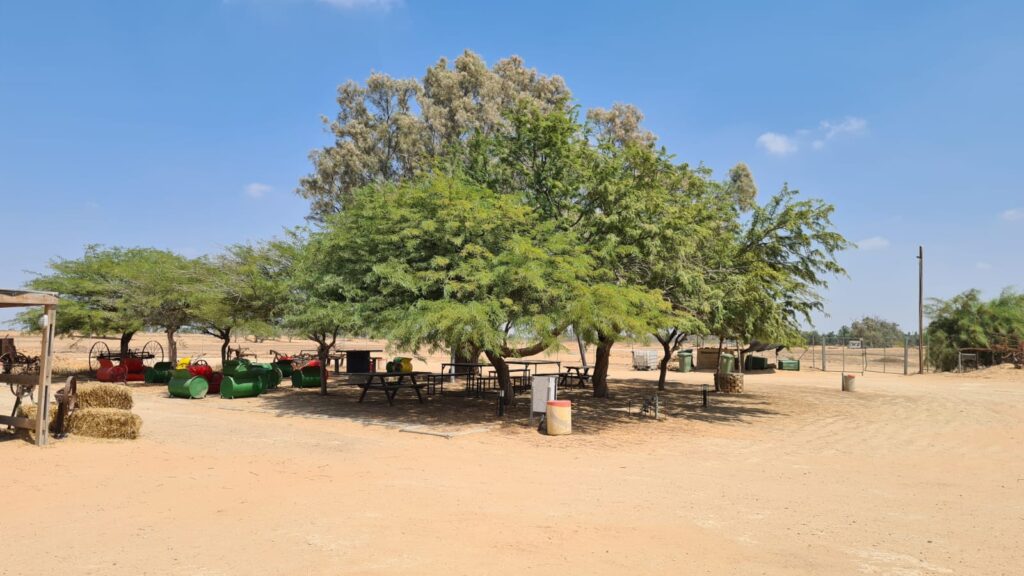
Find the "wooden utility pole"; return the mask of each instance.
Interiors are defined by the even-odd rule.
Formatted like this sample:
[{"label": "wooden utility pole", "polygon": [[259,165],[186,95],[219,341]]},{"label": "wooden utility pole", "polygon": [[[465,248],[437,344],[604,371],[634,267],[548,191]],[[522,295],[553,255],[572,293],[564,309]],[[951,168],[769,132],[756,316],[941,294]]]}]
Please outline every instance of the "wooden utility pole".
[{"label": "wooden utility pole", "polygon": [[923,246],[919,246],[919,253],[917,257],[919,261],[919,315],[919,341],[918,345],[919,359],[919,374],[924,374],[924,352],[923,341],[924,337],[923,328],[923,320],[924,316],[923,303]]}]

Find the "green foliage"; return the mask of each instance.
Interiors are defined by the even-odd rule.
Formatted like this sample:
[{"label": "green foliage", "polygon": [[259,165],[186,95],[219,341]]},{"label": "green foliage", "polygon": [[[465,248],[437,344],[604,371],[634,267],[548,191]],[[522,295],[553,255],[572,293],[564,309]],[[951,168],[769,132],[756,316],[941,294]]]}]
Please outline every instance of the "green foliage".
[{"label": "green foliage", "polygon": [[946,371],[956,369],[958,348],[989,348],[1024,341],[1024,294],[1007,287],[998,297],[988,301],[984,301],[979,290],[972,289],[946,300],[933,299],[925,309],[930,321],[926,333],[929,363],[938,370]]},{"label": "green foliage", "polygon": [[866,316],[852,322],[849,328],[852,338],[862,340],[865,346],[876,347],[889,347],[904,344],[905,336],[899,325],[894,322],[887,321],[876,316]]},{"label": "green foliage", "polygon": [[[161,326],[166,322],[176,322],[182,306],[181,298],[166,298],[167,276],[157,273],[166,267],[175,268],[183,264],[183,259],[175,254],[150,248],[107,248],[90,244],[79,259],[60,259],[49,262],[49,273],[38,275],[26,284],[30,289],[57,292],[60,296],[58,331],[63,334],[74,333],[95,336],[105,336],[129,334],[149,326]],[[28,330],[38,329],[37,318],[30,312],[19,316],[22,326]]]},{"label": "green foliage", "polygon": [[513,195],[502,195],[454,176],[437,174],[407,184],[384,184],[356,191],[346,210],[328,218],[323,232],[312,234],[310,246],[322,297],[328,301],[344,303],[350,318],[376,336],[392,338],[397,346],[414,351],[421,346],[470,347],[508,352],[510,335],[552,343],[567,321],[568,302],[583,284],[591,266],[574,235],[537,218],[536,211]]}]

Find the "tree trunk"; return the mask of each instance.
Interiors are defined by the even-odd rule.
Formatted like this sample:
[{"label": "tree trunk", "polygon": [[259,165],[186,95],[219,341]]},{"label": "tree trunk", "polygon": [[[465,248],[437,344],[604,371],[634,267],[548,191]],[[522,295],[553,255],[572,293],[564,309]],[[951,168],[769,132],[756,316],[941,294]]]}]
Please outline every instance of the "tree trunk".
[{"label": "tree trunk", "polygon": [[[453,354],[454,362],[459,363],[477,363],[482,350],[478,347],[472,346],[467,346],[465,347],[453,349]],[[458,373],[471,371],[472,368],[454,367],[454,372]]]},{"label": "tree trunk", "polygon": [[328,368],[328,356],[331,346],[324,342],[318,342],[318,347],[317,354],[320,366],[319,365],[320,377],[320,392],[323,396],[327,394]]},{"label": "tree trunk", "polygon": [[228,352],[230,344],[231,332],[231,328],[220,330],[220,337],[222,341],[221,350],[221,356],[222,366],[227,361],[228,357]]},{"label": "tree trunk", "polygon": [[661,391],[665,390],[665,386],[667,375],[668,366],[671,359],[672,351],[672,344],[674,340],[674,335],[670,335],[668,339],[662,340],[660,336],[656,335],[663,348],[664,354],[659,365],[659,371],[658,390]]},{"label": "tree trunk", "polygon": [[177,346],[175,337],[176,329],[168,328],[166,332],[168,347],[167,351],[169,363],[174,367],[177,363]]},{"label": "tree trunk", "polygon": [[511,403],[513,392],[508,366],[501,354],[488,350],[484,352],[494,368],[498,378],[499,385],[504,392],[504,403],[507,405]]},{"label": "tree trunk", "polygon": [[596,349],[596,357],[593,375],[592,374],[593,392],[593,397],[608,398],[609,392],[607,377],[610,361],[610,355],[611,349],[614,344],[614,339],[599,335],[598,342]]},{"label": "tree trunk", "polygon": [[120,337],[120,347],[119,351],[122,359],[122,363],[126,358],[127,359],[130,348],[130,343],[135,333],[134,331],[122,333]]}]

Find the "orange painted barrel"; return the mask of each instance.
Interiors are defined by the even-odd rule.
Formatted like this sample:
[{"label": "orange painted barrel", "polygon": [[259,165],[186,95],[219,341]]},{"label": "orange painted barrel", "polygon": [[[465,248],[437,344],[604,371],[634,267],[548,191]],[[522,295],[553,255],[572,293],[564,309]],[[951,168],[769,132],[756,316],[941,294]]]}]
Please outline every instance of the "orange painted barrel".
[{"label": "orange painted barrel", "polygon": [[571,434],[572,430],[571,411],[571,402],[567,400],[549,400],[546,405],[546,431],[548,435],[566,435]]}]

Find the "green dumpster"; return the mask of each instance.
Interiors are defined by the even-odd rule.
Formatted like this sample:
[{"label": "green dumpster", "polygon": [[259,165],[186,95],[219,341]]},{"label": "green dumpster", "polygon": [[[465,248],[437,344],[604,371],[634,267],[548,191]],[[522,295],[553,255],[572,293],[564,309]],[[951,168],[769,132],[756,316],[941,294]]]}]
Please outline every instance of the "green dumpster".
[{"label": "green dumpster", "polygon": [[157,362],[151,367],[147,367],[144,372],[144,379],[145,383],[168,383],[172,377],[173,367],[170,362]]},{"label": "green dumpster", "polygon": [[800,371],[800,360],[794,359],[783,359],[778,362],[778,370],[796,371]]},{"label": "green dumpster", "polygon": [[174,370],[172,375],[168,382],[168,392],[173,397],[199,399],[204,398],[207,394],[209,388],[209,384],[205,378],[192,375],[190,371],[186,369]]},{"label": "green dumpster", "polygon": [[727,353],[723,353],[720,357],[719,366],[720,372],[724,374],[734,372],[735,362],[735,356]]},{"label": "green dumpster", "polygon": [[306,388],[319,387],[321,383],[320,372],[319,366],[307,366],[299,370],[293,371],[291,378],[293,387],[300,388]]},{"label": "green dumpster", "polygon": [[767,370],[769,365],[767,357],[749,355],[744,358],[744,370]]},{"label": "green dumpster", "polygon": [[684,372],[688,372],[692,371],[693,367],[693,356],[692,351],[687,350],[678,352],[677,357],[679,364],[679,371]]},{"label": "green dumpster", "polygon": [[243,359],[224,362],[224,377],[221,385],[220,394],[222,398],[229,399],[259,396],[264,390],[267,379],[267,369]]}]

